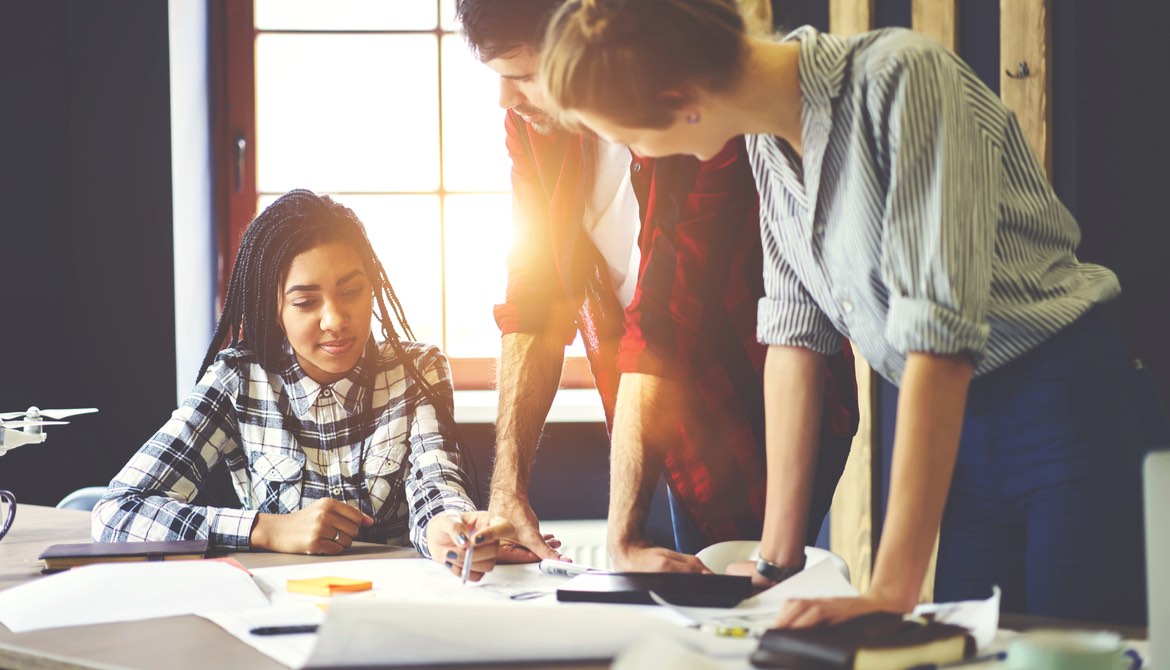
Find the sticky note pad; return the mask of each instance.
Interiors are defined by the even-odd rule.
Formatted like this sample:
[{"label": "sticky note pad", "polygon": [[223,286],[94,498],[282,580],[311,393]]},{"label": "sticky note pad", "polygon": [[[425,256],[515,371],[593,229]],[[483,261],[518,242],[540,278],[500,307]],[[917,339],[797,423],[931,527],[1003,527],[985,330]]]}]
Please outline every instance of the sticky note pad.
[{"label": "sticky note pad", "polygon": [[330,596],[337,593],[366,591],[372,589],[372,582],[340,577],[320,577],[305,579],[288,579],[285,588],[291,593],[299,593],[318,596]]}]

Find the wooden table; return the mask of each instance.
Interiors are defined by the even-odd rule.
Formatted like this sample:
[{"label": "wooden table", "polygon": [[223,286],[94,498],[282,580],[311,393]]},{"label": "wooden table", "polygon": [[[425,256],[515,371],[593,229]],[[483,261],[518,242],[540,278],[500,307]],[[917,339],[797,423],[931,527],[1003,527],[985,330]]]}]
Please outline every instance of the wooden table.
[{"label": "wooden table", "polygon": [[[49,629],[15,634],[0,624],[0,668],[28,668],[37,670],[112,669],[209,669],[287,670],[284,666],[246,645],[216,625],[202,618],[191,615],[139,621]],[[0,542],[0,591],[39,578],[42,564],[36,557],[50,544],[89,542],[89,512],[25,505],[19,505],[12,529]],[[255,568],[339,560],[418,557],[414,550],[358,542],[341,556],[302,556],[261,552],[240,552],[232,555],[248,568]],[[548,667],[560,670],[594,670],[608,665],[586,664],[555,664]]]}]

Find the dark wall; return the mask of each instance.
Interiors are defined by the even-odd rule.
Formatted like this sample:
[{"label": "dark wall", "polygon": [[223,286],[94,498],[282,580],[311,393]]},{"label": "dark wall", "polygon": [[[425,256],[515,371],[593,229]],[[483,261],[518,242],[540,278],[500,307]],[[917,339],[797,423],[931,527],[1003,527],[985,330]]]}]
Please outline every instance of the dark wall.
[{"label": "dark wall", "polygon": [[0,321],[0,412],[28,408],[99,406],[100,414],[76,417],[70,425],[50,428],[47,443],[19,448],[0,458],[0,487],[12,489],[21,501],[50,505],[78,486],[104,484],[174,409],[175,379],[167,3],[159,0],[104,2],[42,0],[6,3],[0,9],[0,98],[0,281],[4,311]]}]

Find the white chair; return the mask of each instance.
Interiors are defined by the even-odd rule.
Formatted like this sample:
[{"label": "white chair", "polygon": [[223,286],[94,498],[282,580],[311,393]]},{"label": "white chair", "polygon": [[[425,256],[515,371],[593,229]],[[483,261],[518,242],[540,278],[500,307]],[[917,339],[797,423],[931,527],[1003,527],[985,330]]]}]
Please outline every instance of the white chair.
[{"label": "white chair", "polygon": [[55,506],[60,509],[72,509],[86,511],[91,511],[96,504],[107,491],[107,487],[103,486],[92,486],[79,489],[69,494]]},{"label": "white chair", "polygon": [[[695,554],[709,569],[718,574],[724,573],[729,564],[738,561],[758,559],[760,541],[754,540],[732,540],[718,543],[707,547]],[[806,568],[826,560],[831,561],[840,572],[846,581],[850,580],[849,568],[845,561],[839,556],[827,550],[806,545],[805,549],[806,561]]]}]

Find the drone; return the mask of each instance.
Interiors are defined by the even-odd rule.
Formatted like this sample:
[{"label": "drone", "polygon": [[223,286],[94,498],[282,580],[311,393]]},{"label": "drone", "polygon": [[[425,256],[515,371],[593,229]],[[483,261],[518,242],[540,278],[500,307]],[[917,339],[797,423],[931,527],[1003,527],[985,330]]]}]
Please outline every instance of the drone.
[{"label": "drone", "polygon": [[99,412],[97,408],[55,409],[42,410],[34,406],[23,412],[0,413],[0,456],[19,446],[44,442],[48,435],[42,431],[44,426],[53,425],[64,425],[69,422],[61,420],[76,415]]}]

